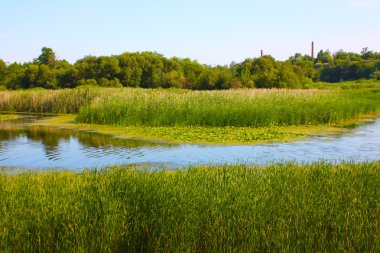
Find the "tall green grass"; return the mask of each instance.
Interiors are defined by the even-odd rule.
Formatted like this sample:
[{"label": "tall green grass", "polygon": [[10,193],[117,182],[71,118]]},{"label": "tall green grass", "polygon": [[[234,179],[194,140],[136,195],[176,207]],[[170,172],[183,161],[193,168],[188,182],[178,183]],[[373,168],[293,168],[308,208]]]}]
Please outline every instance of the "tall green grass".
[{"label": "tall green grass", "polygon": [[255,127],[314,124],[337,123],[358,117],[362,114],[379,111],[380,107],[380,93],[374,93],[370,90],[366,91],[358,90],[353,94],[341,91],[301,90],[257,90],[211,91],[190,91],[186,92],[133,90],[129,89],[109,96],[103,96],[80,108],[77,121],[87,123],[108,124],[124,126],[133,125],[162,126],[249,126]]},{"label": "tall green grass", "polygon": [[310,84],[310,88],[332,90],[330,89],[337,90],[343,90],[364,89],[379,89],[380,87],[380,81],[378,80],[370,79],[372,80],[360,79],[362,80],[351,81],[347,81],[338,83],[318,82],[312,83]]},{"label": "tall green grass", "polygon": [[234,126],[253,126],[251,127],[295,125],[337,123],[358,117],[363,114],[372,113],[380,111],[380,89],[330,90],[257,90],[199,91],[177,90],[149,90],[125,88],[114,88],[110,89],[90,87],[80,87],[76,89],[56,90],[36,90],[0,91],[0,111],[47,113],[78,113],[77,122],[118,125],[123,126]]},{"label": "tall green grass", "polygon": [[0,176],[0,252],[163,252],[376,252],[380,252],[380,163],[330,165],[321,163],[307,166],[298,166],[293,164],[273,165],[265,167],[241,166],[206,167],[177,171],[151,173],[125,168],[112,168],[107,171],[77,173],[65,172],[35,173],[31,172],[17,175],[4,174]]},{"label": "tall green grass", "polygon": [[108,89],[102,89],[94,87],[80,87],[76,89],[54,90],[35,89],[29,90],[5,91],[0,91],[0,111],[20,112],[43,113],[77,113],[80,107],[91,102],[95,98],[101,94],[109,92],[112,94]]}]

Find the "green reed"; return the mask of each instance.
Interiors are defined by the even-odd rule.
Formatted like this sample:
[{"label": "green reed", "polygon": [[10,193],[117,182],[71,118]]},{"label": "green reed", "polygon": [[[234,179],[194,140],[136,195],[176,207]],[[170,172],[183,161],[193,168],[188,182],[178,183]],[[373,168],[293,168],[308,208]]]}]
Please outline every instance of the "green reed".
[{"label": "green reed", "polygon": [[5,91],[0,91],[0,111],[22,112],[41,113],[77,113],[80,107],[91,102],[94,98],[100,94],[105,93],[109,90],[105,89],[101,89],[94,87],[81,87],[76,89],[54,90],[35,89],[29,90]]},{"label": "green reed", "polygon": [[125,126],[222,126],[247,126],[251,127],[338,123],[359,117],[364,114],[379,112],[380,106],[380,89],[330,90],[272,90],[258,89],[215,91],[161,90],[150,90],[126,88],[110,88],[80,87],[75,89],[55,90],[44,90],[40,89],[12,91],[0,91],[0,111],[46,113],[79,113],[76,121],[86,123],[107,124]]},{"label": "green reed", "polygon": [[235,166],[209,166],[178,171],[156,172],[145,172],[132,167],[116,167],[101,171],[89,171],[81,173],[67,172],[50,172],[44,173],[30,172],[22,174],[0,174],[0,252],[160,252],[354,252],[380,252],[380,163],[351,164],[347,163],[336,165],[320,163],[301,166],[293,164],[271,165],[260,167],[239,165]]},{"label": "green reed", "polygon": [[85,123],[110,124],[124,126],[132,125],[161,126],[250,126],[254,127],[338,123],[358,117],[363,114],[377,112],[380,108],[380,93],[375,93],[371,90],[364,91],[360,90],[350,92],[344,91],[298,90],[263,90],[205,91],[190,91],[186,92],[133,90],[129,89],[109,96],[103,96],[80,108],[77,121]]}]

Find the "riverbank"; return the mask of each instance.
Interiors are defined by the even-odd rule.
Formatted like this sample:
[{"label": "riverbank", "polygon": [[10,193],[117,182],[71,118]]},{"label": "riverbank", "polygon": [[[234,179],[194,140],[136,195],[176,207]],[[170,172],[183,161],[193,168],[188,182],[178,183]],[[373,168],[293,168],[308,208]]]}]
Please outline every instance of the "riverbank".
[{"label": "riverbank", "polygon": [[292,164],[271,165],[264,167],[238,165],[234,166],[205,166],[178,171],[169,171],[150,173],[134,167],[112,167],[99,171],[87,171],[79,173],[65,171],[41,173],[31,172],[14,175],[0,175],[0,209],[2,213],[0,220],[0,251],[23,252],[27,251],[62,252],[82,251],[89,252],[161,251],[190,252],[228,251],[247,252],[257,251],[318,252],[376,252],[380,250],[380,193],[378,189],[380,182],[380,162],[357,164],[346,163],[335,165],[321,163],[304,166]]}]

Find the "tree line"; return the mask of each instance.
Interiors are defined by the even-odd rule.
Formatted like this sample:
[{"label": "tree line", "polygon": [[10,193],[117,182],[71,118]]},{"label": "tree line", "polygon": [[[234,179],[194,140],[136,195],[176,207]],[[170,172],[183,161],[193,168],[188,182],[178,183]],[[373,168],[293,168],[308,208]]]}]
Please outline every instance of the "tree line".
[{"label": "tree line", "polygon": [[160,54],[152,52],[132,53],[127,52],[117,56],[87,56],[71,64],[65,60],[58,60],[52,48],[43,47],[41,51],[41,55],[31,62],[7,64],[0,58],[0,89],[24,89],[40,87],[49,89],[66,88],[72,88],[83,85],[96,85],[106,87],[116,87],[171,88],[169,87],[204,90],[239,88],[301,88],[318,81],[333,82],[338,82],[362,79],[380,79],[380,52],[366,51],[359,54],[341,51],[332,54],[328,51],[321,50],[314,60],[308,55],[295,54],[285,61],[277,61],[269,55],[258,58],[247,59],[240,63],[233,62],[228,66],[210,66],[201,64],[193,60],[174,57],[169,59]]}]

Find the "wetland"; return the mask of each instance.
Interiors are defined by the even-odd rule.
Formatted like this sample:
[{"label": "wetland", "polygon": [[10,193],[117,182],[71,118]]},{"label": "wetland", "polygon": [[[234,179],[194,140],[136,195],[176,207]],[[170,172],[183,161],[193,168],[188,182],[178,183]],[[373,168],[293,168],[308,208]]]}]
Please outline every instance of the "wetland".
[{"label": "wetland", "polygon": [[303,139],[290,142],[274,142],[253,145],[245,144],[230,145],[177,143],[129,137],[125,138],[115,135],[98,133],[93,131],[66,128],[43,124],[49,121],[53,122],[55,117],[25,115],[20,118],[0,121],[0,159],[2,167],[66,169],[102,168],[106,166],[117,165],[140,164],[158,166],[168,169],[184,168],[191,165],[214,165],[235,164],[239,163],[261,165],[284,162],[309,163],[321,161],[335,162],[344,161],[374,161],[380,157],[380,120],[376,118],[341,132],[331,133],[325,135],[303,136]]}]

